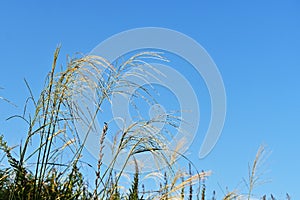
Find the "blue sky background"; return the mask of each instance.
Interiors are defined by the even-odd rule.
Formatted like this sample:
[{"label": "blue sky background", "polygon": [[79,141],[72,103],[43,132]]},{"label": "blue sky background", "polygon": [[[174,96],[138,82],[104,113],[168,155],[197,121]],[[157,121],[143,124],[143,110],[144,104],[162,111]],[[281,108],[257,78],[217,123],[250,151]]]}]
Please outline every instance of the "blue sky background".
[{"label": "blue sky background", "polygon": [[208,197],[215,189],[221,197],[221,189],[244,189],[242,181],[248,174],[248,163],[252,161],[259,146],[264,143],[272,153],[266,163],[267,171],[263,178],[271,181],[255,189],[255,194],[272,193],[282,199],[287,191],[295,199],[300,199],[298,191],[300,163],[299,159],[300,149],[300,77],[300,3],[295,0],[277,1],[190,1],[186,2],[164,1],[112,1],[108,2],[94,1],[77,2],[73,1],[50,1],[42,3],[35,1],[1,1],[0,6],[0,86],[4,88],[0,90],[0,95],[14,102],[18,107],[14,107],[0,100],[0,133],[4,133],[10,145],[18,144],[25,127],[15,121],[5,122],[6,117],[21,113],[28,93],[23,80],[25,78],[30,84],[34,93],[38,94],[50,69],[54,50],[58,43],[63,44],[59,63],[64,63],[67,54],[72,55],[77,52],[88,53],[102,41],[119,32],[134,28],[150,26],[164,27],[179,31],[193,38],[207,50],[219,68],[225,85],[227,96],[227,118],[221,138],[209,156],[202,160],[197,159],[200,141],[196,139],[190,150],[190,157],[199,169],[211,169],[214,173],[208,180]]}]

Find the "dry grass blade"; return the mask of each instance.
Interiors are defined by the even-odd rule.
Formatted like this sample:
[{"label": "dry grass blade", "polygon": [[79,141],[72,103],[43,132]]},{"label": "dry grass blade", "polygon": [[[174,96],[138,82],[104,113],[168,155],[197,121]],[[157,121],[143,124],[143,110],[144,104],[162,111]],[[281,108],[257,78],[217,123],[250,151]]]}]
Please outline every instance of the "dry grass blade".
[{"label": "dry grass blade", "polygon": [[239,199],[240,195],[239,195],[235,192],[231,192],[227,193],[224,197],[223,200],[230,200]]},{"label": "dry grass blade", "polygon": [[266,154],[265,148],[264,146],[260,146],[256,154],[255,158],[251,167],[249,165],[249,180],[248,187],[249,191],[248,192],[248,200],[250,200],[253,190],[256,185],[261,184],[263,183],[260,178],[261,178],[262,173],[261,175],[258,171],[259,169],[262,165],[266,158],[265,155],[266,157],[265,152]]}]

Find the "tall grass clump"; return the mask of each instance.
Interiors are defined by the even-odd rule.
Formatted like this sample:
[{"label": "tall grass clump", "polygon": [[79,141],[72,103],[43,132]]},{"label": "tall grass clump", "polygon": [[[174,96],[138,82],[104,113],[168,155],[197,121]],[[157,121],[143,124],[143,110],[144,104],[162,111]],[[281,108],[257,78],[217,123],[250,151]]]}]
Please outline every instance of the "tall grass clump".
[{"label": "tall grass clump", "polygon": [[[120,64],[112,63],[101,57],[92,55],[76,57],[68,60],[66,68],[59,72],[57,68],[57,63],[60,47],[55,52],[51,69],[46,79],[44,88],[36,99],[27,82],[30,96],[26,101],[24,114],[12,116],[8,119],[19,118],[28,125],[25,140],[18,147],[18,153],[5,142],[3,136],[0,137],[0,147],[5,156],[0,163],[7,163],[9,167],[0,169],[1,199],[138,199],[142,198],[149,199],[174,199],[182,197],[183,188],[195,183],[209,174],[199,173],[183,180],[187,173],[176,171],[174,165],[180,154],[180,150],[172,151],[166,147],[171,130],[158,132],[155,123],[164,123],[176,130],[180,121],[180,117],[168,113],[163,119],[161,117],[149,119],[139,118],[129,125],[124,124],[123,128],[111,133],[114,140],[112,147],[112,158],[109,163],[104,166],[103,161],[105,141],[109,127],[107,122],[102,128],[100,135],[98,150],[99,154],[97,163],[87,163],[83,159],[83,150],[89,136],[95,130],[97,117],[103,115],[102,108],[105,102],[112,103],[111,99],[114,94],[128,94],[128,88],[140,88],[140,92],[134,94],[135,98],[140,98],[149,103],[155,101],[148,89],[128,79],[129,76],[144,77],[145,71],[140,70],[139,66],[144,65],[151,67],[146,61],[151,60],[168,61],[158,52],[144,52],[136,54]],[[142,173],[135,156],[146,152],[154,158],[158,166],[165,165],[164,169],[158,169],[155,176],[164,172],[169,174],[162,192],[149,192],[146,198],[146,191],[142,196],[140,191],[141,181],[139,173],[145,177],[154,175],[153,171],[146,175]],[[136,171],[131,188],[120,184],[121,179],[126,175],[126,169],[134,159]],[[85,180],[82,171],[84,165],[89,167],[94,171],[95,177],[94,185],[90,180]],[[92,102],[95,109],[84,112],[81,105],[85,102]],[[127,153],[125,161],[116,169],[118,158],[125,149]],[[79,132],[77,122],[83,123],[85,133]],[[90,99],[85,91],[95,91],[94,98]],[[29,114],[27,109],[30,105],[34,107]],[[73,99],[80,96],[80,102]],[[130,69],[134,69],[131,73],[127,73]]]},{"label": "tall grass clump", "polygon": [[[182,154],[181,149],[184,145],[178,140],[178,146],[170,150],[167,145],[177,131],[189,131],[179,129],[179,125],[183,122],[176,112],[168,112],[148,119],[139,115],[131,122],[127,124],[126,119],[118,119],[123,123],[120,128],[113,123],[114,119],[107,118],[105,106],[112,105],[114,95],[132,95],[130,102],[133,108],[139,113],[140,108],[134,99],[141,100],[150,105],[157,103],[153,94],[155,88],[149,88],[134,81],[133,77],[144,80],[149,76],[155,77],[158,72],[149,63],[153,61],[168,62],[159,52],[143,52],[133,55],[127,59],[120,59],[112,63],[100,56],[91,55],[69,58],[64,69],[57,69],[57,63],[60,47],[55,50],[52,66],[41,92],[36,99],[27,82],[25,82],[30,94],[26,102],[23,114],[9,117],[9,121],[19,119],[27,125],[26,133],[16,133],[25,136],[25,140],[16,147],[9,146],[5,140],[4,136],[0,134],[0,159],[1,163],[0,172],[0,199],[10,200],[23,199],[55,199],[134,200],[155,199],[168,200],[199,199],[203,200],[208,199],[205,178],[211,174],[210,170],[199,172],[195,166]],[[264,148],[260,148],[252,165],[249,169],[248,191],[247,195],[241,195],[236,192],[228,192],[222,199],[226,200],[237,199],[251,199],[254,187],[260,182],[260,175],[258,169],[264,156]],[[85,160],[84,149],[88,142],[90,137],[97,138],[96,146],[97,156],[96,161]],[[152,171],[145,171],[143,161],[138,159],[141,154],[151,157],[156,165],[156,169]],[[186,160],[188,164],[188,170],[180,170],[178,159]],[[104,160],[106,147],[111,149],[111,160]],[[163,129],[157,127],[157,123],[164,123]],[[134,171],[131,175],[128,171],[133,166]],[[7,99],[0,97],[0,99],[11,104]],[[98,122],[99,117],[103,123],[102,127]],[[112,143],[107,142],[108,137],[112,138]],[[216,200],[216,195],[214,191],[212,199]],[[91,173],[93,178],[87,179]],[[286,199],[291,199],[287,193]],[[275,199],[272,194],[270,199]]]}]

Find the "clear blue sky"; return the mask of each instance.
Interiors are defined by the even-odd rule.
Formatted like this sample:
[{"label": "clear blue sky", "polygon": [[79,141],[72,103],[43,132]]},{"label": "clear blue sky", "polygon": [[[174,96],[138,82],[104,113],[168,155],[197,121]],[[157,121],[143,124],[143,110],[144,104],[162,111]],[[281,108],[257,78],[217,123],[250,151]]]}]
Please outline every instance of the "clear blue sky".
[{"label": "clear blue sky", "polygon": [[129,29],[150,26],[164,27],[179,31],[193,38],[207,50],[219,68],[225,85],[227,96],[227,114],[225,126],[221,138],[209,156],[202,160],[198,160],[198,151],[199,141],[195,141],[191,149],[191,158],[200,169],[211,169],[215,173],[208,179],[208,196],[215,190],[225,189],[244,188],[239,186],[243,178],[247,178],[248,162],[252,161],[260,144],[266,144],[271,153],[266,165],[267,171],[264,177],[272,181],[257,188],[255,194],[272,193],[281,198],[287,192],[295,199],[300,199],[300,193],[297,194],[300,176],[299,170],[300,136],[300,3],[295,0],[277,1],[184,1],[154,1],[112,1],[108,2],[94,1],[50,1],[43,3],[36,1],[1,1],[0,6],[0,86],[4,88],[0,90],[0,94],[17,104],[18,109],[0,101],[0,132],[5,134],[10,144],[17,144],[20,133],[24,131],[22,125],[15,126],[15,121],[5,122],[6,118],[14,114],[20,114],[26,98],[28,94],[23,79],[27,78],[36,96],[42,87],[45,76],[50,69],[53,52],[58,43],[62,44],[60,62],[65,62],[65,55],[72,55],[77,52],[88,53],[99,43],[112,35]]}]

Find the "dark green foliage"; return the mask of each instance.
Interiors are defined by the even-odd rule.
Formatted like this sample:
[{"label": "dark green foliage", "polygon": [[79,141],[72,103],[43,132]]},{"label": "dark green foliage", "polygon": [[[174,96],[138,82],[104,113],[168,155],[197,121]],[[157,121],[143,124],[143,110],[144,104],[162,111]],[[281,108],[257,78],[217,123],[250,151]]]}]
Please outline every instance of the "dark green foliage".
[{"label": "dark green foliage", "polygon": [[128,199],[133,200],[137,200],[139,199],[138,186],[138,175],[139,174],[135,173],[132,185],[130,189],[129,188],[129,192]]},{"label": "dark green foliage", "polygon": [[137,164],[137,162],[135,162],[135,172],[134,177],[131,188],[129,190],[128,199],[131,200],[139,200],[139,172]]}]

